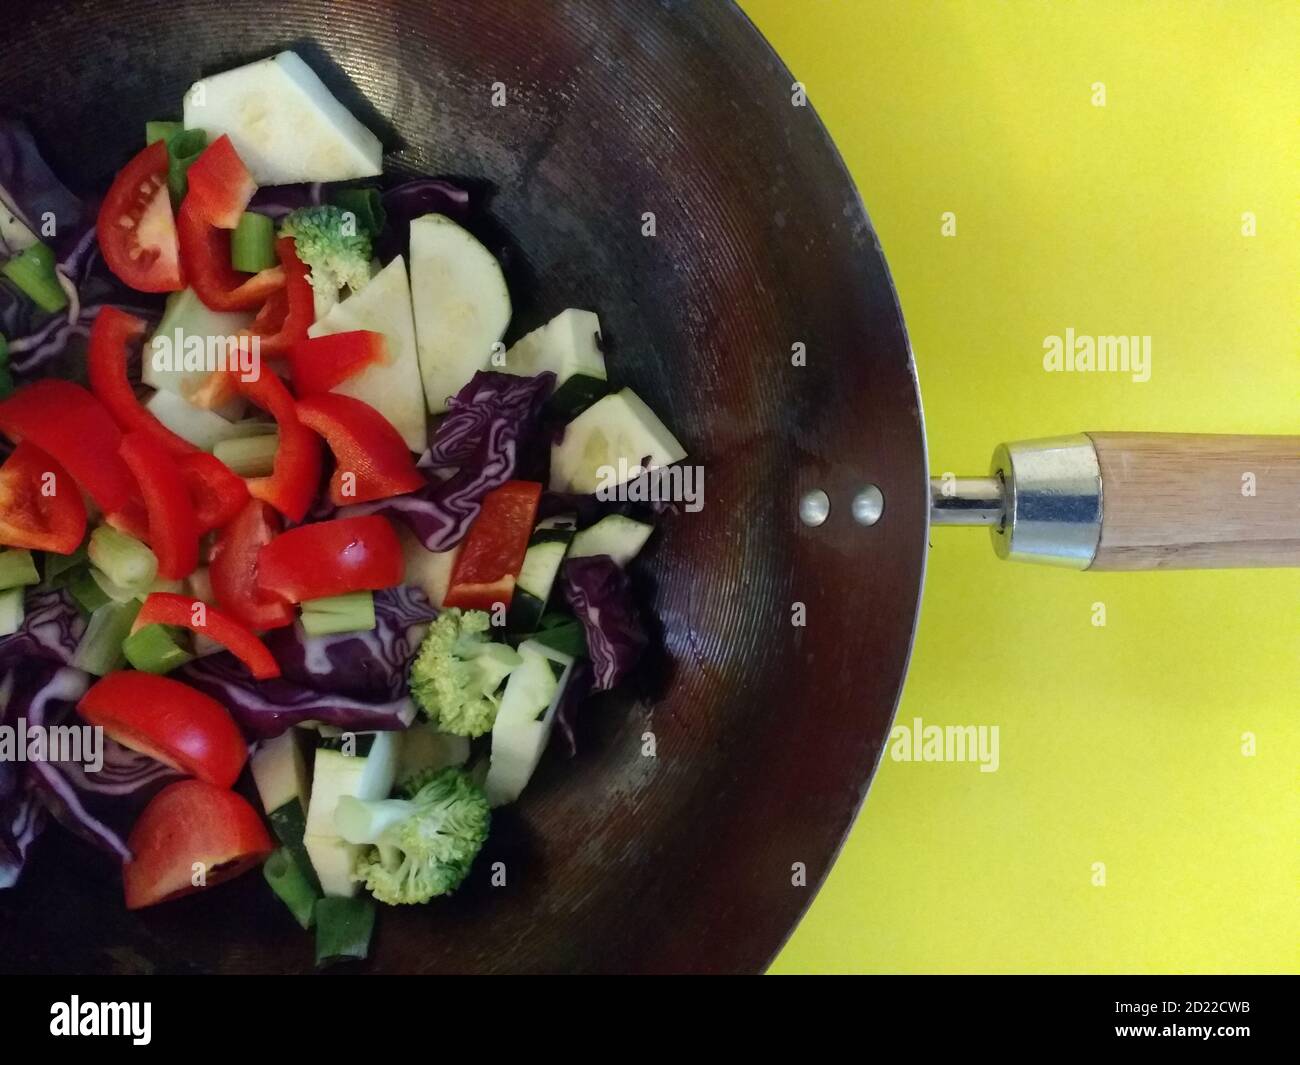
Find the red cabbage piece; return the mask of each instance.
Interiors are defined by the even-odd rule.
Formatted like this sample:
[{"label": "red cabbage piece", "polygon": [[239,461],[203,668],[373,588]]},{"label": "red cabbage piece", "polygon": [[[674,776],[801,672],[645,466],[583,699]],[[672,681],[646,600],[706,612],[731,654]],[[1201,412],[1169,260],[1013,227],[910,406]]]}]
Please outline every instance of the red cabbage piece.
[{"label": "red cabbage piece", "polygon": [[555,725],[563,737],[570,757],[577,756],[576,720],[579,708],[591,693],[593,680],[591,663],[586,659],[579,659],[574,664],[556,710]]},{"label": "red cabbage piece", "polygon": [[385,191],[381,200],[386,216],[386,224],[376,243],[376,255],[385,264],[398,255],[408,253],[410,221],[430,213],[439,213],[463,223],[468,216],[470,196],[467,191],[447,181],[428,178],[417,178],[397,185]]},{"label": "red cabbage piece", "polygon": [[46,817],[44,809],[29,790],[25,788],[15,767],[9,764],[0,764],[0,890],[11,887],[16,883],[22,871],[31,846],[44,829]]},{"label": "red cabbage piece", "polygon": [[247,209],[252,212],[263,214],[278,222],[291,212],[303,207],[316,206],[322,204],[322,187],[320,183],[298,183],[294,184],[260,187],[254,194]]},{"label": "red cabbage piece", "polygon": [[461,541],[479,512],[484,495],[514,477],[521,450],[535,440],[540,409],[554,384],[555,375],[548,371],[531,378],[481,370],[450,401],[450,410],[436,430],[425,466],[436,470],[456,466],[456,472],[444,480],[431,479],[425,487],[407,495],[340,508],[339,517],[379,513],[404,521],[429,551],[446,551]]},{"label": "red cabbage piece", "polygon": [[19,664],[28,659],[45,659],[69,666],[86,626],[86,620],[67,591],[59,588],[29,591],[25,597],[25,613],[23,622],[16,632],[0,639],[0,669]]},{"label": "red cabbage piece", "polygon": [[633,669],[648,644],[648,638],[641,623],[627,575],[608,555],[567,560],[561,567],[560,582],[562,593],[583,626],[592,666],[592,688],[597,691],[611,690]]},{"label": "red cabbage piece", "polygon": [[352,731],[380,731],[404,729],[415,718],[416,706],[407,695],[384,700],[367,700],[297,684],[283,677],[267,680],[254,680],[241,662],[227,651],[200,657],[173,672],[172,676],[218,700],[229,710],[246,735],[261,739],[275,737],[299,722],[316,721]]},{"label": "red cabbage piece", "polygon": [[266,633],[265,642],[281,667],[283,679],[298,685],[367,701],[390,702],[406,694],[408,670],[431,621],[437,614],[422,591],[410,585],[374,592],[376,626],[373,630],[318,636],[307,636],[300,623]]},{"label": "red cabbage piece", "polygon": [[[69,253],[85,231],[95,226],[95,211],[67,189],[44,162],[28,129],[19,121],[0,118],[0,189],[5,203],[33,233],[50,246],[59,260]],[[6,260],[13,251],[0,241],[0,250]]]}]

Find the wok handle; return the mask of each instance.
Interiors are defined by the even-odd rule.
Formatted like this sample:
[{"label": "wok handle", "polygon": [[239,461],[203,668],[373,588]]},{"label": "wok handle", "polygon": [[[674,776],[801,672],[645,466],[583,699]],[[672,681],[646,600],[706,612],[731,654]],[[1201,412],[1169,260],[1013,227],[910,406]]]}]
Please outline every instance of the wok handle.
[{"label": "wok handle", "polygon": [[1090,568],[1100,570],[1300,566],[1300,436],[1243,436],[1145,433],[1089,433],[1099,462],[1103,499],[1100,539]]},{"label": "wok handle", "polygon": [[1300,436],[1247,436],[1139,433],[1093,433],[999,445],[988,478],[932,478],[932,524],[989,525],[997,553],[1005,558],[1063,565],[1078,569],[1117,570],[1300,566]]}]

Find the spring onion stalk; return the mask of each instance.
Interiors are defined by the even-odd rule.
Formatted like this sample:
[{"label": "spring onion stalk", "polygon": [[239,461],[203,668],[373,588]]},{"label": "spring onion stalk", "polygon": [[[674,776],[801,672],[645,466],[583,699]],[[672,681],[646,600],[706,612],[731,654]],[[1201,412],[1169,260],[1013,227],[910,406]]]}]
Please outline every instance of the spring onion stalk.
[{"label": "spring onion stalk", "polygon": [[264,878],[277,896],[283,901],[303,929],[310,929],[314,922],[314,913],[320,894],[292,851],[285,847],[271,853],[263,867]]},{"label": "spring onion stalk", "polygon": [[0,551],[0,590],[38,584],[41,580],[31,553],[27,550],[16,549]]},{"label": "spring onion stalk", "polygon": [[[101,525],[92,532],[88,546],[88,555],[91,561],[111,584],[134,593],[152,584],[157,575],[157,558],[146,544],[108,525]],[[111,590],[106,587],[105,591],[112,595]]]},{"label": "spring onion stalk", "polygon": [[7,338],[0,334],[0,399],[7,397],[14,389],[14,383],[10,366],[10,352]]},{"label": "spring onion stalk", "polygon": [[376,625],[373,593],[369,591],[359,591],[336,596],[306,601],[301,604],[301,623],[308,635],[317,636],[346,632],[372,630]]},{"label": "spring onion stalk", "polygon": [[184,130],[183,124],[177,121],[151,120],[145,123],[145,133],[146,145],[151,144],[158,140],[170,141]]},{"label": "spring onion stalk", "polygon": [[128,636],[141,605],[133,599],[123,603],[106,603],[93,612],[71,662],[74,667],[97,676],[104,676],[119,666],[123,658],[123,643]]},{"label": "spring onion stalk", "polygon": [[101,588],[89,566],[73,571],[68,583],[68,588],[74,599],[87,614],[92,614],[101,607],[115,600]]},{"label": "spring onion stalk", "polygon": [[83,543],[73,552],[67,555],[50,552],[45,553],[43,559],[44,582],[49,585],[64,583],[70,579],[73,571],[79,568],[85,568],[87,557],[86,547]]},{"label": "spring onion stalk", "polygon": [[358,232],[367,232],[376,237],[383,229],[386,222],[386,216],[378,190],[372,187],[339,189],[333,194],[332,201],[343,210],[352,213],[355,217]]},{"label": "spring onion stalk", "polygon": [[164,674],[192,660],[194,656],[181,645],[173,628],[159,624],[148,624],[133,632],[123,641],[122,650],[128,662],[137,670],[157,674]]},{"label": "spring onion stalk", "polygon": [[375,904],[369,896],[347,897],[326,896],[316,901],[314,914],[316,926],[316,962],[319,967],[341,960],[363,959],[367,956],[375,915]]},{"label": "spring onion stalk", "polygon": [[201,130],[181,130],[168,140],[168,153],[169,157],[168,176],[169,192],[174,205],[179,205],[188,188],[187,176],[188,168],[207,147],[206,133]]},{"label": "spring onion stalk", "polygon": [[236,474],[243,477],[253,477],[266,476],[272,474],[274,456],[279,446],[279,433],[266,433],[260,435],[219,441],[213,448],[213,455],[224,463]]},{"label": "spring onion stalk", "polygon": [[135,599],[142,600],[148,586],[126,587],[115,583],[102,572],[94,567],[89,567],[89,575],[93,582],[109,600],[120,603]]},{"label": "spring onion stalk", "polygon": [[541,619],[536,633],[528,637],[553,650],[572,657],[585,657],[587,653],[586,639],[583,628],[577,620],[561,614],[548,614]]},{"label": "spring onion stalk", "polygon": [[68,297],[57,276],[55,255],[49,246],[39,241],[10,258],[0,269],[2,273],[43,311],[54,312],[64,309],[68,302]]},{"label": "spring onion stalk", "polygon": [[24,589],[20,587],[13,587],[0,592],[0,636],[7,636],[17,632],[22,625],[25,616],[24,597]]},{"label": "spring onion stalk", "polygon": [[236,271],[255,273],[275,265],[277,261],[274,244],[275,236],[275,224],[269,216],[252,212],[244,212],[231,237],[231,263]]}]

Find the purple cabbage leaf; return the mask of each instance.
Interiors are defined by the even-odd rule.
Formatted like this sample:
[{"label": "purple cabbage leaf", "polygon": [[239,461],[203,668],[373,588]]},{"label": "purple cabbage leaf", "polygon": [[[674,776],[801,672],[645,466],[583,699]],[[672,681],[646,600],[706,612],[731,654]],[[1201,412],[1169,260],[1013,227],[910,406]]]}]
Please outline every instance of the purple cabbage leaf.
[{"label": "purple cabbage leaf", "polygon": [[606,555],[567,560],[560,569],[560,590],[583,627],[592,667],[592,688],[596,691],[612,690],[635,666],[648,643],[631,590],[630,581],[620,566]]}]

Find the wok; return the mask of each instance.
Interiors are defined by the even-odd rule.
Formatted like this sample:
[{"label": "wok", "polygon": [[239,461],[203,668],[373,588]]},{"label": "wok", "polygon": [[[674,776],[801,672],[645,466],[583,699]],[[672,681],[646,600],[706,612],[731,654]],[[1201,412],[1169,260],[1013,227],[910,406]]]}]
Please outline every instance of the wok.
[{"label": "wok", "polygon": [[[521,804],[502,811],[469,883],[436,905],[383,911],[368,970],[386,972],[760,971],[779,948],[824,878],[863,799],[887,736],[907,665],[925,563],[931,500],[917,382],[899,305],[878,243],[847,170],[811,107],[798,105],[790,73],[734,4],[675,0],[392,0],[362,4],[319,0],[21,1],[8,7],[9,48],[0,70],[0,111],[27,120],[55,170],[82,192],[99,192],[133,149],[145,119],[172,116],[195,78],[293,46],[390,148],[389,170],[461,178],[482,205],[475,229],[503,259],[517,310],[507,342],[567,306],[593,307],[603,318],[612,374],[648,399],[706,471],[703,510],[671,517],[638,568],[639,593],[656,620],[658,647],[632,687],[587,707],[573,761],[552,747]],[[139,914],[123,912],[116,874],[64,833],[48,831],[16,890],[0,894],[0,967],[25,972],[307,972],[312,946],[256,876]],[[991,524],[1011,555],[1038,555],[1057,532],[1075,565],[1099,558],[1100,491],[1085,439],[1015,450],[990,479],[935,484],[938,517]],[[1175,516],[1200,516],[1206,469],[1223,456],[1213,440],[1192,460],[1178,440],[1119,442],[1119,477],[1154,445],[1176,486],[1157,533],[1126,530],[1167,562],[1197,561],[1183,549],[1208,535]],[[1274,562],[1296,561],[1295,532],[1261,535],[1239,525],[1215,540],[1267,539]],[[489,884],[491,863],[505,862],[506,885]],[[492,107],[493,82],[505,84],[507,106]]]}]

